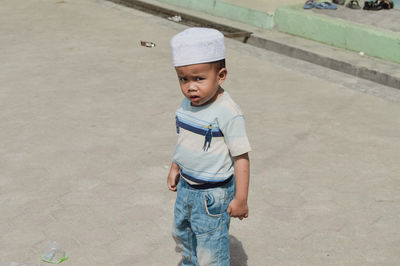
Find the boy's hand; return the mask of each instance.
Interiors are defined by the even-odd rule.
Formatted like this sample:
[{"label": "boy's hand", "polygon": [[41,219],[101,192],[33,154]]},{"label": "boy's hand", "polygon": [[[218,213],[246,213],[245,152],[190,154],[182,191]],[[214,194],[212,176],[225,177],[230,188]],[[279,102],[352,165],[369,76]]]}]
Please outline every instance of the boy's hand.
[{"label": "boy's hand", "polygon": [[241,220],[248,217],[248,207],[247,203],[249,182],[249,160],[248,153],[247,153],[234,157],[235,181],[236,185],[236,189],[235,198],[231,202],[228,207],[227,211],[230,216],[239,218]]},{"label": "boy's hand", "polygon": [[234,198],[230,203],[227,210],[228,214],[232,217],[236,217],[240,219],[241,220],[248,217],[248,208],[247,201],[243,200],[240,200],[236,198]]},{"label": "boy's hand", "polygon": [[169,190],[176,192],[177,190],[177,186],[179,182],[180,177],[180,173],[178,165],[177,165],[173,162],[167,179],[167,183]]}]

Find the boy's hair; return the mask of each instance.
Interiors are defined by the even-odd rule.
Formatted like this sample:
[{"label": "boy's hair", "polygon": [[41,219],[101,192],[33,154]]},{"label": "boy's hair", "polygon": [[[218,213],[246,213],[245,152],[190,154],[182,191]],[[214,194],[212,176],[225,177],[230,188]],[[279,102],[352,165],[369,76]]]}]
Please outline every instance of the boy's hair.
[{"label": "boy's hair", "polygon": [[211,63],[215,65],[217,72],[221,70],[221,69],[226,67],[226,63],[225,59],[222,59],[217,61],[211,62]]}]

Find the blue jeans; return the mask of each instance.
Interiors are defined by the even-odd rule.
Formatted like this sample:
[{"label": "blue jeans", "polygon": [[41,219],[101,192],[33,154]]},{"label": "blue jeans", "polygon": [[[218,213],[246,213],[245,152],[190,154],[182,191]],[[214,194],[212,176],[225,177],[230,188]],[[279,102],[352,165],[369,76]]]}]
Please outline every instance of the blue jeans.
[{"label": "blue jeans", "polygon": [[222,186],[216,188],[200,189],[192,188],[182,177],[178,185],[177,197],[175,204],[174,217],[173,236],[177,245],[176,251],[182,253],[182,266],[191,265],[201,265],[229,266],[230,262],[229,241],[229,229],[230,217],[226,210],[228,206],[235,194],[235,182],[234,178],[228,183]]}]

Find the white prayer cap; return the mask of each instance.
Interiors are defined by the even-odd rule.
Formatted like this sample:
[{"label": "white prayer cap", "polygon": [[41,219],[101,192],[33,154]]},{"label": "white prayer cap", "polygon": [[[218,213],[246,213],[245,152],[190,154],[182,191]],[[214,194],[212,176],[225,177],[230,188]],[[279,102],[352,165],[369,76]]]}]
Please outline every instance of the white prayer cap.
[{"label": "white prayer cap", "polygon": [[173,63],[175,67],[218,61],[219,60],[225,59],[225,52],[224,37],[222,33],[217,30],[209,28],[203,28],[193,27],[185,30],[175,35],[170,42],[172,50]]}]

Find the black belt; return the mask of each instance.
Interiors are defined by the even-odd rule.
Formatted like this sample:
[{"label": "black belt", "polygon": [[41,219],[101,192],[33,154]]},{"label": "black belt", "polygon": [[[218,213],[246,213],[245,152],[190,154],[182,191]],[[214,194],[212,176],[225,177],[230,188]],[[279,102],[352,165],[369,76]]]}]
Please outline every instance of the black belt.
[{"label": "black belt", "polygon": [[232,180],[233,176],[232,174],[229,178],[223,181],[219,182],[208,183],[198,184],[192,184],[194,185],[188,183],[190,187],[197,189],[201,189],[216,188],[224,185],[228,183]]}]

